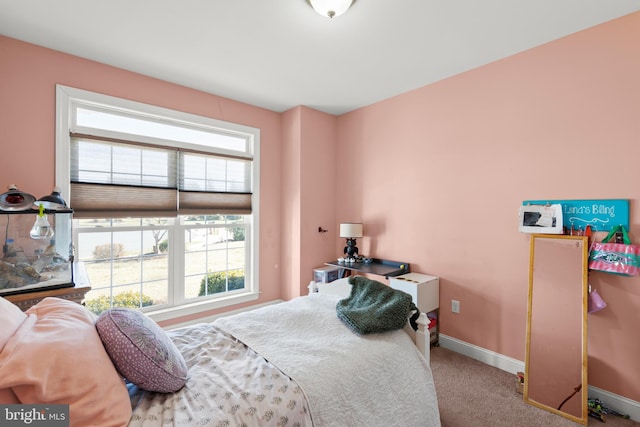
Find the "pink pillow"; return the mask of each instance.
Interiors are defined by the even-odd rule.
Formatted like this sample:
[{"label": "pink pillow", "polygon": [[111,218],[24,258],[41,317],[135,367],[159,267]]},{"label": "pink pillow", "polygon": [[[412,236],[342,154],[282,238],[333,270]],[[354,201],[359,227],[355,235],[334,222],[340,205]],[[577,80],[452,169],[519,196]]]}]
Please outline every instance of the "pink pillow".
[{"label": "pink pillow", "polygon": [[26,320],[27,316],[21,309],[7,300],[0,297],[0,325],[2,325],[0,329],[0,353],[7,342],[15,333],[22,323]]},{"label": "pink pillow", "polygon": [[114,367],[105,351],[94,324],[95,317],[81,305],[59,298],[47,298],[27,310],[28,317],[9,340],[0,354],[0,389],[10,389],[21,403],[42,404],[69,404],[70,426],[126,426],[131,416],[131,407],[128,392],[123,380]]},{"label": "pink pillow", "polygon": [[144,390],[167,393],[176,391],[183,387],[186,382],[188,371],[185,360],[175,345],[162,328],[146,315],[136,310],[127,308],[113,308],[102,312],[95,324],[107,352],[118,370],[127,380]]}]

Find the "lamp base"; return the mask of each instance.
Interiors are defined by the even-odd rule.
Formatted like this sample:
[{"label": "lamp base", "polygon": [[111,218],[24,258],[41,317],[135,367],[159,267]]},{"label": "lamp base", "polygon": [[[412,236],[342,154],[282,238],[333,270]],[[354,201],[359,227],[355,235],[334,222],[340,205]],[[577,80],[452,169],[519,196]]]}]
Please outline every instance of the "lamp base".
[{"label": "lamp base", "polygon": [[346,241],[346,245],[344,249],[343,253],[347,255],[345,258],[345,262],[353,262],[357,261],[358,249],[356,245],[356,239],[354,238],[347,238]]}]

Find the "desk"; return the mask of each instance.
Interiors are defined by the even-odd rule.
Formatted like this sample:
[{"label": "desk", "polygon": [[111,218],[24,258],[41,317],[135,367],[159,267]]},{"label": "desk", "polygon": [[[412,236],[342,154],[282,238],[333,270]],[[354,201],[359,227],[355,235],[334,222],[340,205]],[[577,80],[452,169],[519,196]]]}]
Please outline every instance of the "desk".
[{"label": "desk", "polygon": [[385,278],[398,276],[404,274],[409,273],[410,267],[409,263],[399,262],[373,258],[371,263],[365,263],[361,262],[357,263],[339,262],[337,260],[324,263],[327,265],[338,267],[347,271],[356,271],[365,274],[370,274],[384,276]]}]

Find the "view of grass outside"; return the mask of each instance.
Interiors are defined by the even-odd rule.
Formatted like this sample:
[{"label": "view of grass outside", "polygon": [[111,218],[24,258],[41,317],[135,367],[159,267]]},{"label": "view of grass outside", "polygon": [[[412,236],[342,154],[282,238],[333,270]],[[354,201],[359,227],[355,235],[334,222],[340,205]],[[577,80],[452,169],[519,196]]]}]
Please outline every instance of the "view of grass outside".
[{"label": "view of grass outside", "polygon": [[[127,223],[123,223],[121,231],[116,227],[104,232],[79,233],[79,259],[84,262],[92,289],[86,296],[87,306],[95,312],[99,313],[110,306],[113,294],[113,306],[140,307],[167,304],[169,291],[169,257],[167,251],[167,240],[158,241],[157,235],[166,236],[161,227],[153,230],[126,230]],[[244,288],[245,255],[244,228],[186,228],[184,260],[185,264],[184,291],[186,300],[206,295],[225,291]],[[206,291],[204,287],[207,275],[210,281],[224,279],[224,285],[209,286]]]}]

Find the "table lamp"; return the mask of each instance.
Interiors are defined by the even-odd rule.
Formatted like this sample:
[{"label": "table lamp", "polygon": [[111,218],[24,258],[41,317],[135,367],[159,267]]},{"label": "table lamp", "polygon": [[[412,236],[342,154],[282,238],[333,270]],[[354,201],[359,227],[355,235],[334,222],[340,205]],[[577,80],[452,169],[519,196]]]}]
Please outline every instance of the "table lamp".
[{"label": "table lamp", "polygon": [[363,225],[360,223],[340,223],[340,237],[346,238],[346,245],[344,249],[344,254],[346,254],[345,261],[348,262],[355,262],[358,254],[358,249],[356,245],[356,238],[363,237]]}]

